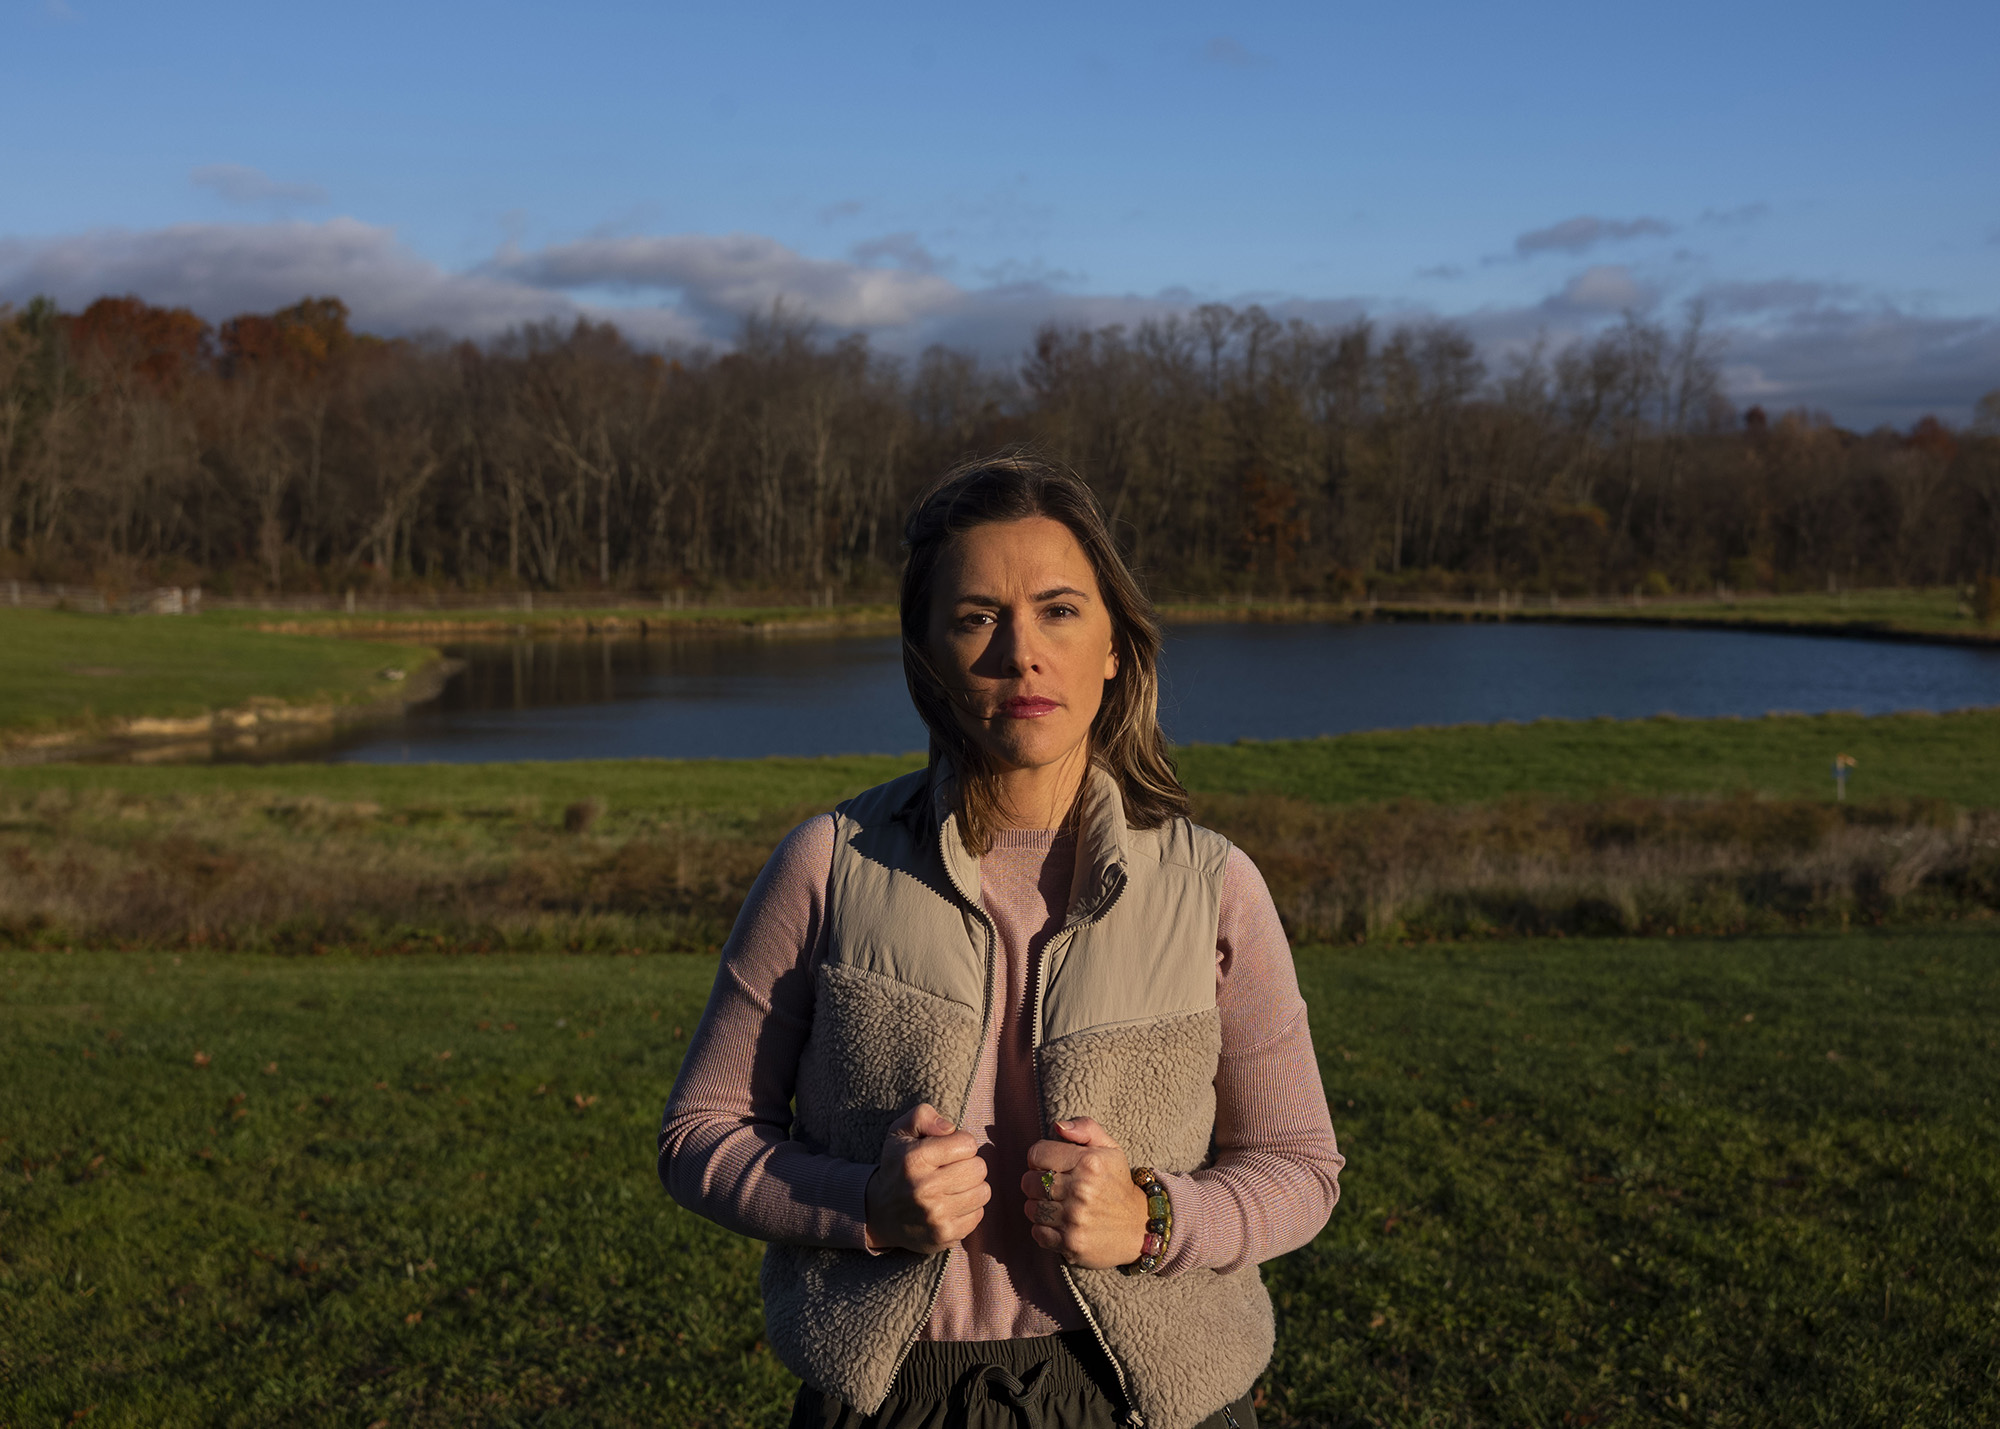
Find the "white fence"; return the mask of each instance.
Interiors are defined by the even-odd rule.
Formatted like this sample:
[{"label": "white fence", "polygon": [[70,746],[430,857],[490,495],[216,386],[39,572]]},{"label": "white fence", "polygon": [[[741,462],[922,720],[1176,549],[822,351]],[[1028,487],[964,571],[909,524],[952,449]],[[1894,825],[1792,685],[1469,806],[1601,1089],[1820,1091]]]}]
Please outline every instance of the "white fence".
[{"label": "white fence", "polygon": [[203,596],[200,587],[162,587],[112,598],[97,588],[59,584],[51,585],[9,580],[0,583],[0,605],[17,608],[62,609],[98,613],[113,612],[160,614],[198,613],[202,607]]}]

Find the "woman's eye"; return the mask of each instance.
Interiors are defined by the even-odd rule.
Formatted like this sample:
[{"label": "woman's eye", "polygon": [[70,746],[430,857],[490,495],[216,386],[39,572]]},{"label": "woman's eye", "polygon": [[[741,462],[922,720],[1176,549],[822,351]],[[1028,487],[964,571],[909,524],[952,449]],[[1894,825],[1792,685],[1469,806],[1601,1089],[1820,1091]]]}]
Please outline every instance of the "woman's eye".
[{"label": "woman's eye", "polygon": [[1073,616],[1078,613],[1075,607],[1064,604],[1058,604],[1048,608],[1047,615],[1063,617]]}]

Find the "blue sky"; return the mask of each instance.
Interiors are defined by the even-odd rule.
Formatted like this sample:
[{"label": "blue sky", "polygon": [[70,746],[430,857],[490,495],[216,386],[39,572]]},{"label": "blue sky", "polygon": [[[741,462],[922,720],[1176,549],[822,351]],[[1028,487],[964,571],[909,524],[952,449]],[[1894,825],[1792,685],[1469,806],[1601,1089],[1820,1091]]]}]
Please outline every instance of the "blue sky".
[{"label": "blue sky", "polygon": [[1705,298],[1739,400],[1825,407],[1856,426],[1934,410],[1955,421],[2000,380],[2000,6],[1990,4],[1350,5],[685,6],[366,3],[318,6],[12,0],[0,15],[0,301],[49,291],[72,307],[108,290],[194,306],[210,318],[335,291],[375,330],[491,333],[536,317],[611,312],[642,341],[726,341],[744,316],[776,299],[900,352],[940,339],[1007,360],[1041,321],[1128,322],[1214,299],[1324,320],[1450,317],[1466,323],[1497,361],[1539,332],[1560,343],[1631,311],[1676,320],[1688,298]]}]

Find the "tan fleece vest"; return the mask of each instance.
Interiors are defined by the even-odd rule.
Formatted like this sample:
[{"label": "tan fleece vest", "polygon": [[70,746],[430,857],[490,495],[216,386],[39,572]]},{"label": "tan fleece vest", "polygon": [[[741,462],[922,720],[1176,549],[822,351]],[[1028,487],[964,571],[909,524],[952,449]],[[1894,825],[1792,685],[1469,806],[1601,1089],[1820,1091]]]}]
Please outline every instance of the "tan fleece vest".
[{"label": "tan fleece vest", "polygon": [[[960,840],[948,779],[919,772],[868,791],[839,808],[828,901],[829,947],[816,975],[814,1022],[798,1066],[793,1137],[821,1153],[873,1163],[893,1122],[921,1101],[961,1120],[990,1017],[996,937],[980,903],[978,862]],[[1043,1121],[1093,1116],[1136,1164],[1185,1173],[1210,1161],[1221,1026],[1215,1004],[1215,953],[1227,841],[1182,819],[1152,831],[1128,830],[1116,782],[1093,769],[1079,829],[1078,875],[1065,926],[1046,943],[1032,1006]],[[1124,1277],[1115,1270],[1064,1269],[1077,1300],[1118,1370],[1130,1408],[1152,1429],[1187,1429],[1248,1391],[1273,1349],[1273,1311],[1255,1266],[1224,1274],[1201,1269],[1169,1277]],[[871,1414],[885,1399],[901,1360],[929,1320],[945,1258],[771,1244],[761,1277],[769,1343],[799,1377]],[[1003,1213],[1013,1187],[1001,1185],[993,1203]]]}]

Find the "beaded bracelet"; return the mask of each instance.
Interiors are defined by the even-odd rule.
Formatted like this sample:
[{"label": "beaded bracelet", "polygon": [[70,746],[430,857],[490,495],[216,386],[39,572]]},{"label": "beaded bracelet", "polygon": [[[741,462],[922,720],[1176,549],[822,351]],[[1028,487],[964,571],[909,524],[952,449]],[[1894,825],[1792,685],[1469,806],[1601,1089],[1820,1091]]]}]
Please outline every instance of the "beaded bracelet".
[{"label": "beaded bracelet", "polygon": [[1165,1257],[1172,1233],[1173,1217],[1171,1198],[1151,1167],[1134,1167],[1131,1172],[1132,1180],[1146,1195],[1148,1216],[1140,1255],[1134,1261],[1119,1267],[1121,1273],[1130,1276],[1152,1274]]}]

